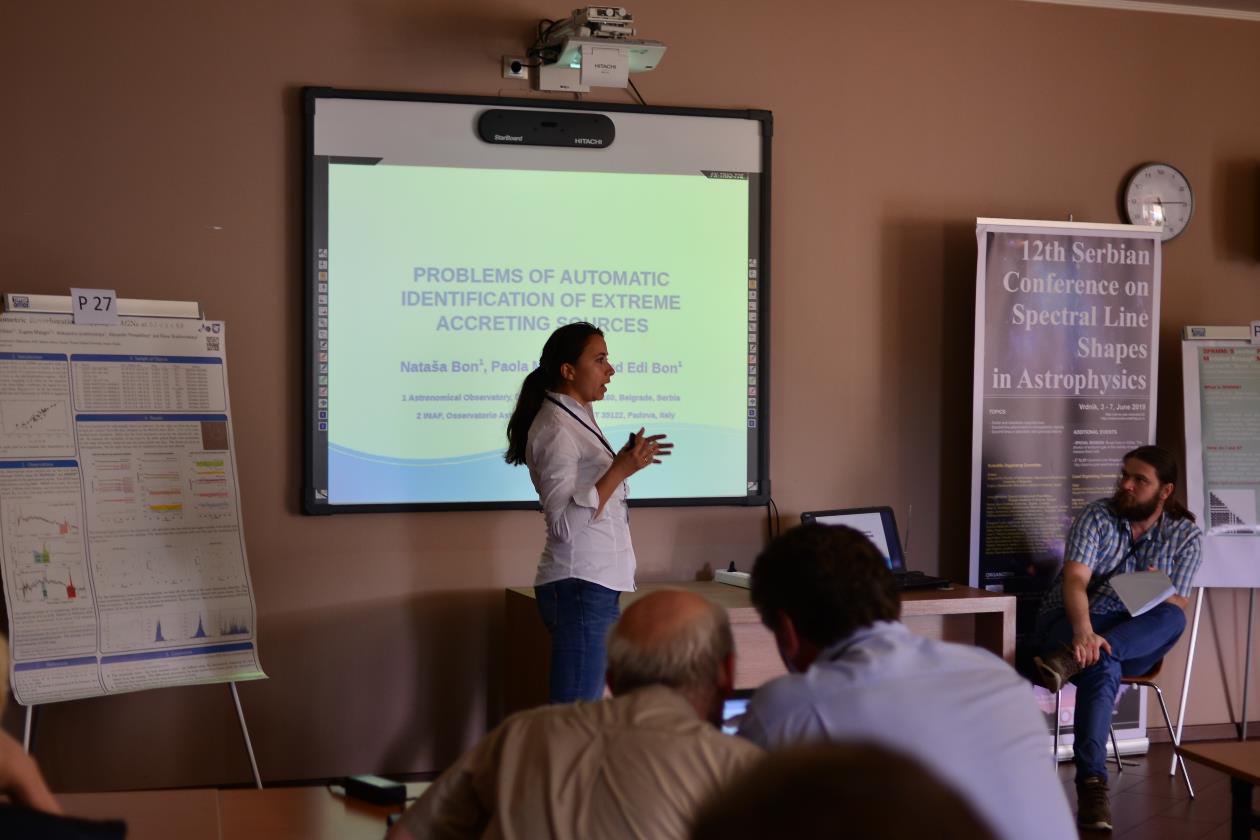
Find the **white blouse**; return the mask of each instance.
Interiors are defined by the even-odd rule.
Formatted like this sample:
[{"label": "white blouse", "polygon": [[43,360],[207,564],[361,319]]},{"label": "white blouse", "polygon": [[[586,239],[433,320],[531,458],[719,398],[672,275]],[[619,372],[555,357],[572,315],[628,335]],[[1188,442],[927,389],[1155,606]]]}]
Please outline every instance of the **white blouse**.
[{"label": "white blouse", "polygon": [[[607,471],[614,457],[607,447],[591,408],[568,396],[549,392],[527,434],[526,461],[532,482],[539,495],[548,532],[535,580],[535,586],[568,578],[578,578],[620,591],[634,591],[635,558],[629,530],[627,500],[628,484],[622,481],[597,517],[599,501],[595,483]],[[550,400],[554,399],[577,416],[573,416]]]}]

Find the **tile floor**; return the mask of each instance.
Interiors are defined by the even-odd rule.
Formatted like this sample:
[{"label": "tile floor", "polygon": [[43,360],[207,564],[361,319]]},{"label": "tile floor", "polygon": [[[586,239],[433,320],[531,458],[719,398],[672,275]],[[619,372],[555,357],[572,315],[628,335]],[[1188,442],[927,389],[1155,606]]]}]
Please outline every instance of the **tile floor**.
[{"label": "tile floor", "polygon": [[[1147,756],[1128,756],[1123,773],[1117,775],[1113,764],[1109,766],[1113,832],[1080,831],[1081,839],[1108,838],[1115,840],[1200,840],[1229,840],[1230,796],[1229,776],[1195,762],[1186,762],[1197,797],[1190,801],[1180,772],[1175,778],[1168,773],[1173,749],[1169,743],[1153,744]],[[1076,806],[1076,796],[1071,762],[1059,764],[1059,773],[1074,814]]]}]

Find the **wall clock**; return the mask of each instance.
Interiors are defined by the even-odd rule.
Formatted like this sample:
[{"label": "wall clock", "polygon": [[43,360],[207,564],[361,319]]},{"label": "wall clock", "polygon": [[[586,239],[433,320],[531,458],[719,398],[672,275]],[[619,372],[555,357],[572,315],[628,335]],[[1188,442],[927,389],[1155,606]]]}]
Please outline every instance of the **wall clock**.
[{"label": "wall clock", "polygon": [[1189,223],[1194,211],[1193,191],[1185,175],[1173,166],[1162,163],[1151,163],[1140,166],[1128,179],[1125,185],[1123,197],[1124,214],[1131,224],[1146,225],[1163,224],[1162,241],[1168,241],[1179,235]]}]

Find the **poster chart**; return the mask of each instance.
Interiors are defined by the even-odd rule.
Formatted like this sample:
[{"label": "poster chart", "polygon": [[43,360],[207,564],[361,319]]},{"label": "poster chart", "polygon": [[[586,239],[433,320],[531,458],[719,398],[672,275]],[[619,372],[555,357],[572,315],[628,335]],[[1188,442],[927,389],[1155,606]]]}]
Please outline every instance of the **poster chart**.
[{"label": "poster chart", "polygon": [[[1017,597],[1017,637],[1031,632],[1041,598],[1062,565],[1065,537],[1084,505],[1113,493],[1123,453],[1154,440],[1160,285],[1160,241],[1157,229],[1133,226],[979,219],[973,394],[970,584]],[[1117,730],[1140,722],[1143,711],[1135,694],[1122,700]],[[1054,696],[1038,689],[1042,709],[1053,716]],[[1071,692],[1064,692],[1065,723],[1070,723]]]},{"label": "poster chart", "polygon": [[174,318],[123,318],[119,326],[73,325],[69,316],[9,312],[0,317],[0,569],[8,617],[12,686],[19,703],[30,705],[168,686],[264,678],[256,646],[256,609],[246,559],[233,450],[222,322]]},{"label": "poster chart", "polygon": [[1196,586],[1251,588],[1260,587],[1260,321],[1251,328],[1187,327],[1183,332],[1182,355],[1187,471],[1187,505],[1203,529],[1203,558],[1194,582]]}]

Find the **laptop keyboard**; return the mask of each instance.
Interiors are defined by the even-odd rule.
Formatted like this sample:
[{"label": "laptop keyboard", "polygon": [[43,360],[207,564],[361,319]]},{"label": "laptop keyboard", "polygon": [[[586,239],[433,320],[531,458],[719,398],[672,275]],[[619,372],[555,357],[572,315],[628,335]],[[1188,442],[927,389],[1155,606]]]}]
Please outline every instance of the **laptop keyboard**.
[{"label": "laptop keyboard", "polygon": [[942,588],[952,586],[951,582],[942,578],[927,575],[919,571],[906,570],[902,571],[894,571],[893,575],[898,589]]}]

